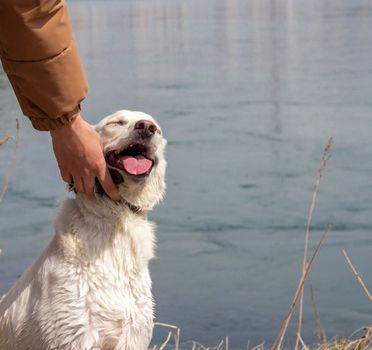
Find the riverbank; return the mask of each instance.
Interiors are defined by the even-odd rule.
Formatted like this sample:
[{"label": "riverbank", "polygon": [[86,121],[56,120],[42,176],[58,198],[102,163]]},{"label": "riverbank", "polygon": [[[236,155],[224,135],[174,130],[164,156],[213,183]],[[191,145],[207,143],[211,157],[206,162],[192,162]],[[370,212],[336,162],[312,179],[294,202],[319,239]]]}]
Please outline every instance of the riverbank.
[{"label": "riverbank", "polygon": [[[308,345],[304,343],[302,339],[299,349],[304,350],[363,350],[372,349],[372,324],[358,331],[350,338],[338,337],[318,344]],[[150,348],[150,350],[265,350],[270,349],[270,345],[264,343],[254,346],[247,345],[245,349],[230,348],[228,336],[216,346],[205,346],[195,341],[187,341],[185,342],[181,341],[180,331],[177,327],[175,330],[170,332],[166,340],[160,345],[156,345]],[[293,349],[290,345],[286,344],[282,349]]]}]

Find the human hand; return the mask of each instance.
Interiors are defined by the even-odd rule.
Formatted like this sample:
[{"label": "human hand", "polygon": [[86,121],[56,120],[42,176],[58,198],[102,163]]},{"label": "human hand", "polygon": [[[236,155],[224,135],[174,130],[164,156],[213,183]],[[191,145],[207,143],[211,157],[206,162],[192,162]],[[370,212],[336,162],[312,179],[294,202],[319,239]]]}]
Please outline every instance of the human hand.
[{"label": "human hand", "polygon": [[103,188],[112,200],[120,200],[121,198],[117,188],[113,182],[105,162],[99,135],[89,124],[85,122],[79,114],[73,121],[55,130],[50,131],[52,139],[54,153],[61,173],[62,178],[65,182],[69,183],[73,182],[77,192],[90,196],[94,195],[95,178],[97,177]]}]

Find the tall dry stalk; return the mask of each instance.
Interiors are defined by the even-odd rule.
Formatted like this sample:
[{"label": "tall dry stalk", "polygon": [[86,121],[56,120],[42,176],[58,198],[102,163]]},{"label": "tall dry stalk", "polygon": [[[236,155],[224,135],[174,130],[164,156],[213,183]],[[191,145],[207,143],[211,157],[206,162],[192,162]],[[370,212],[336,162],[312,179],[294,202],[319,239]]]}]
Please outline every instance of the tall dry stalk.
[{"label": "tall dry stalk", "polygon": [[372,296],[364,282],[360,274],[355,268],[345,250],[342,251],[350,267],[357,279],[362,288],[366,294],[370,301],[372,301]]},{"label": "tall dry stalk", "polygon": [[298,301],[305,282],[307,278],[311,268],[313,262],[318,252],[326,237],[330,231],[331,227],[332,226],[328,225],[325,230],[318,243],[309,261],[306,266],[306,268],[300,279],[299,283],[291,303],[289,311],[283,322],[278,335],[274,341],[273,346],[272,344],[271,350],[280,350],[290,321]]},{"label": "tall dry stalk", "polygon": [[5,144],[10,140],[12,139],[12,136],[10,135],[6,135],[4,138],[0,139],[0,146]]},{"label": "tall dry stalk", "polygon": [[[181,342],[180,332],[179,328],[173,325],[162,323],[155,322],[155,326],[160,326],[172,329],[168,334],[166,339],[159,347],[155,345],[148,350],[164,350],[168,347],[173,335],[174,343],[172,349],[175,350],[181,350],[181,346],[183,347],[189,344],[192,346],[192,350],[230,350],[229,343],[229,338],[225,336],[225,339],[220,341],[220,343],[216,346],[210,347],[206,347],[196,341],[189,341]],[[263,350],[263,344],[258,346],[251,349],[252,350]]]},{"label": "tall dry stalk", "polygon": [[[14,169],[16,162],[16,157],[17,151],[19,147],[19,138],[20,124],[18,118],[16,120],[16,142],[14,150],[10,161],[10,165],[4,177],[2,187],[0,191],[0,202],[1,202],[8,188],[9,182],[10,177]],[[3,145],[13,138],[9,135],[8,135],[1,139],[0,141],[0,145]]]},{"label": "tall dry stalk", "polygon": [[[310,228],[316,203],[318,192],[320,186],[320,182],[322,178],[328,163],[331,148],[333,140],[331,137],[325,145],[322,158],[316,181],[313,187],[312,195],[312,199],[308,214],[305,232],[305,237],[304,250],[302,270],[302,275],[305,270],[307,265],[308,251],[309,240],[310,234]],[[298,350],[298,346],[300,341],[300,337],[302,329],[303,303],[304,291],[304,287],[300,292],[299,311],[298,324],[297,335],[295,343],[294,350]]]},{"label": "tall dry stalk", "polygon": [[320,320],[320,316],[316,305],[313,287],[309,277],[309,284],[311,299],[313,309],[315,324],[316,334],[321,344],[326,343],[327,339],[326,333],[324,329],[322,328]]}]

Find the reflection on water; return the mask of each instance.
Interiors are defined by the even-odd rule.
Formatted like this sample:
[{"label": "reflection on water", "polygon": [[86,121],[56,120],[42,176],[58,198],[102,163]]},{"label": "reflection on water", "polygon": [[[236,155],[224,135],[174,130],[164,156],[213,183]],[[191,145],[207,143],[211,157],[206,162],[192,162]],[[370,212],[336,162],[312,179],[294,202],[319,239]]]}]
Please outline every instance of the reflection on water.
[{"label": "reflection on water", "polygon": [[[332,135],[335,140],[332,157],[320,190],[312,234],[314,242],[328,222],[333,224],[333,229],[314,266],[311,278],[322,323],[330,336],[349,333],[371,321],[366,299],[348,268],[341,254],[341,249],[346,247],[368,284],[372,279],[368,266],[372,247],[371,199],[372,194],[371,169],[372,129],[370,93],[372,82],[371,43],[372,5],[368,0],[342,1],[246,0],[196,1],[70,1],[70,11],[81,54],[90,84],[90,94],[83,107],[85,117],[93,123],[118,108],[140,109],[154,115],[165,130],[168,141],[168,193],[165,202],[151,215],[158,223],[158,258],[152,264],[157,320],[180,325],[185,338],[213,344],[226,335],[230,336],[232,346],[245,347],[248,339],[253,343],[272,341],[288,308],[299,275],[302,262],[303,232],[313,184],[325,140]],[[18,157],[18,165],[5,200],[0,206],[1,222],[0,292],[4,292],[45,245],[51,234],[51,222],[58,203],[65,195],[51,151],[48,135],[34,132],[25,120],[22,130],[22,143]],[[0,86],[1,134],[13,132],[15,117],[19,115],[16,102],[5,79],[0,76]],[[311,302],[307,300],[303,336],[308,343],[315,340]],[[12,144],[0,151],[0,165],[7,164]],[[157,329],[154,340],[159,340],[164,334]]]}]

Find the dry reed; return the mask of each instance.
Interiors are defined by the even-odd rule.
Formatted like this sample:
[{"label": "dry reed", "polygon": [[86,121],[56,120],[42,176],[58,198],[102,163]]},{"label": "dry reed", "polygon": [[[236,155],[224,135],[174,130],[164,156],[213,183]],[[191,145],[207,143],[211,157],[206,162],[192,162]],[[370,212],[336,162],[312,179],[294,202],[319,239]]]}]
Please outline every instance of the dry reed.
[{"label": "dry reed", "polygon": [[[305,238],[303,259],[302,274],[305,271],[307,263],[308,248],[310,235],[310,228],[316,203],[318,192],[320,186],[320,182],[323,176],[328,163],[331,148],[333,140],[330,138],[324,147],[323,155],[321,161],[320,168],[319,168],[315,184],[314,183],[312,194],[312,199],[308,214],[305,233]],[[297,336],[294,349],[297,350],[300,338],[302,327],[303,302],[304,292],[304,288],[301,289],[300,295],[299,308],[298,325]]]},{"label": "dry reed", "polygon": [[[320,344],[308,345],[305,343],[300,334],[296,335],[300,338],[301,350],[372,350],[372,325],[358,330],[360,334],[357,338],[354,334],[349,338],[335,338],[329,341]],[[249,343],[245,349],[234,349],[229,346],[228,336],[216,346],[205,346],[195,341],[190,341],[180,342],[180,329],[172,325],[171,328],[176,329],[175,332],[170,331],[165,341],[159,346],[153,346],[148,350],[177,350],[175,349],[184,350],[266,350],[264,343],[258,345],[253,347],[249,347]],[[174,344],[170,344],[172,338],[174,338]],[[289,347],[284,348],[289,350]]]},{"label": "dry reed", "polygon": [[315,298],[312,284],[309,278],[309,284],[311,300],[312,305],[313,309],[315,324],[315,333],[319,340],[321,344],[327,342],[327,338],[326,333],[322,326],[321,327],[320,316],[315,302]]},{"label": "dry reed", "polygon": [[331,227],[332,226],[328,225],[320,239],[310,259],[309,263],[307,263],[306,268],[299,281],[297,289],[291,303],[290,309],[286,317],[283,322],[282,326],[280,329],[279,333],[272,346],[271,345],[271,350],[275,349],[279,350],[282,348],[282,344],[294,311],[300,296],[301,292],[304,287],[304,284],[307,278],[311,268],[311,266],[317,254],[327,235],[330,231]]},{"label": "dry reed", "polygon": [[363,289],[370,301],[372,301],[372,296],[364,282],[360,274],[355,268],[345,250],[343,250],[343,253],[349,265],[357,279],[359,283]]},{"label": "dry reed", "polygon": [[[19,139],[20,123],[18,118],[16,118],[16,133],[15,148],[14,148],[12,156],[10,160],[10,164],[6,173],[3,179],[3,183],[1,188],[0,191],[0,202],[1,202],[8,188],[9,184],[10,177],[15,167],[16,163],[16,159],[17,151],[19,147]],[[6,136],[0,140],[0,146],[5,144],[14,137],[8,135]]]},{"label": "dry reed", "polygon": [[0,146],[5,144],[10,140],[12,139],[12,136],[10,135],[6,135],[4,138],[0,139]]}]

